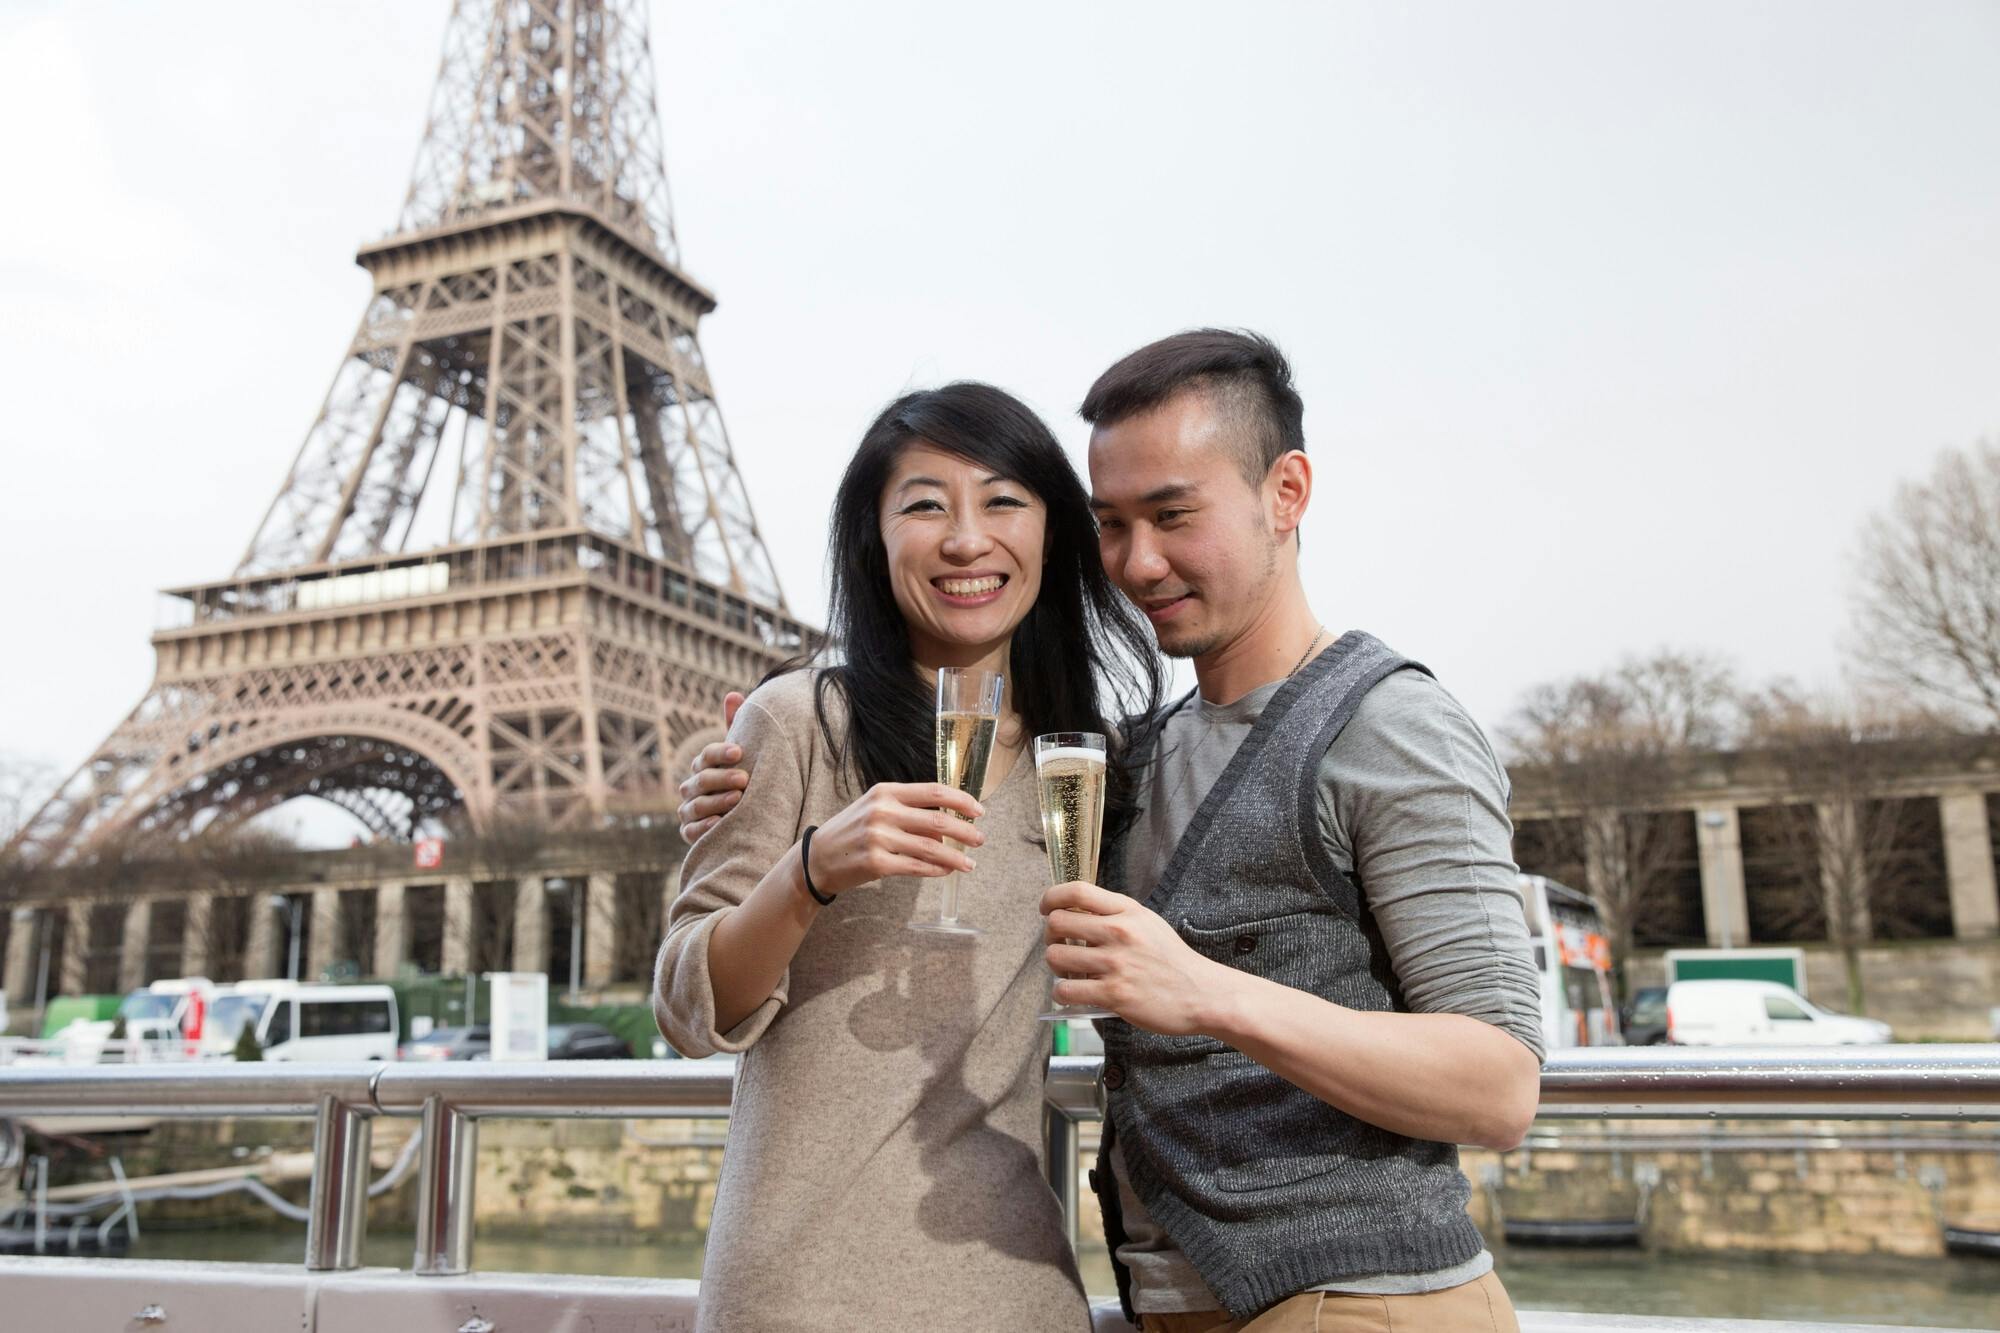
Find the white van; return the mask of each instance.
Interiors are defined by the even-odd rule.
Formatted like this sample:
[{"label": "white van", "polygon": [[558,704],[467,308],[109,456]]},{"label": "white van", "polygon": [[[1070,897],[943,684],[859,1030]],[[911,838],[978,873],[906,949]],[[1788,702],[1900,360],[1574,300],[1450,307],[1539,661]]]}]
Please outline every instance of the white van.
[{"label": "white van", "polygon": [[1668,989],[1666,1004],[1666,1042],[1683,1045],[1833,1045],[1885,1043],[1893,1039],[1890,1026],[1875,1020],[1836,1014],[1812,1004],[1792,988],[1771,981],[1704,979],[1674,982]]},{"label": "white van", "polygon": [[282,1061],[394,1060],[399,1026],[395,992],[387,985],[324,985],[274,981],[250,981],[227,987],[216,998],[204,1047],[208,1054],[227,1057],[246,1025],[255,1032],[266,1060]]}]

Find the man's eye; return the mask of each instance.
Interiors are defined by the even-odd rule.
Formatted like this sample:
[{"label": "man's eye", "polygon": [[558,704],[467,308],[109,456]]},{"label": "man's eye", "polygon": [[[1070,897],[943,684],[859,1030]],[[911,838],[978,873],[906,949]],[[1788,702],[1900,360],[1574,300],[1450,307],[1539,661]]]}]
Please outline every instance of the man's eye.
[{"label": "man's eye", "polygon": [[1164,525],[1175,522],[1187,515],[1189,511],[1185,509],[1167,509],[1159,512],[1156,522]]}]

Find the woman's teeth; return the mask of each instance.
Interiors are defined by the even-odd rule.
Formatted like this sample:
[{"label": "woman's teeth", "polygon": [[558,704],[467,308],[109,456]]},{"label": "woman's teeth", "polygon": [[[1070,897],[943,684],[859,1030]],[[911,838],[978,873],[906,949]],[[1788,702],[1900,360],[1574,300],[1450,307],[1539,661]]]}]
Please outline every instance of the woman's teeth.
[{"label": "woman's teeth", "polygon": [[1004,578],[997,576],[976,579],[946,579],[938,581],[937,586],[947,595],[963,597],[977,596],[996,591],[1004,584]]}]

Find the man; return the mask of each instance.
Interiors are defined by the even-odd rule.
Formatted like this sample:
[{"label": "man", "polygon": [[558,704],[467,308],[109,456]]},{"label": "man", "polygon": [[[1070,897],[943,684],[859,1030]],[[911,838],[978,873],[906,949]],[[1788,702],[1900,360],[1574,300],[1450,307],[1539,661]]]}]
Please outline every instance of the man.
[{"label": "man", "polygon": [[[1313,493],[1299,398],[1279,349],[1257,335],[1200,329],[1142,347],[1104,372],[1085,398],[1092,490],[1105,569],[1152,622],[1163,652],[1193,659],[1198,691],[1134,731],[1144,786],[1140,815],[1105,874],[1106,886],[1060,884],[1042,900],[1058,1001],[1106,1006],[1126,1021],[1104,1023],[1105,1144],[1094,1176],[1127,1309],[1148,1333],[1275,1333],[1295,1329],[1515,1330],[1514,1314],[1464,1206],[1469,1192],[1452,1144],[1514,1147],[1535,1114],[1541,1050],[1538,995],[1511,858],[1505,779],[1480,729],[1426,671],[1363,633],[1331,634],[1309,605],[1298,572],[1299,530]],[[735,781],[698,775],[683,786],[690,833],[726,804]]]}]

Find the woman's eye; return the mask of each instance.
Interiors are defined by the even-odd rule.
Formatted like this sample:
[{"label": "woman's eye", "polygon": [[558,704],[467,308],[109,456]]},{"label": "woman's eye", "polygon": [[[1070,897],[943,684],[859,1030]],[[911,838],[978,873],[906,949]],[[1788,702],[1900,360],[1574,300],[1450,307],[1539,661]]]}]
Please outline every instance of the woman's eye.
[{"label": "woman's eye", "polygon": [[1027,508],[1026,502],[1017,496],[995,496],[989,503],[989,507]]},{"label": "woman's eye", "polygon": [[924,512],[942,512],[943,508],[941,504],[935,500],[926,499],[913,502],[898,512],[905,514],[912,514]]}]

